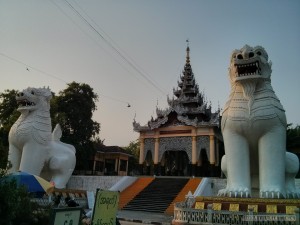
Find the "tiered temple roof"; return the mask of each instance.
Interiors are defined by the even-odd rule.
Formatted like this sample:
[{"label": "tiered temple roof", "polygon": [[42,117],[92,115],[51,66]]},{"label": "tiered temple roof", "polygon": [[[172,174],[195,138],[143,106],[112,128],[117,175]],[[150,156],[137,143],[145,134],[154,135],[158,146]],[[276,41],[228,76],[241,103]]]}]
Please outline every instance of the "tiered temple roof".
[{"label": "tiered temple roof", "polygon": [[182,125],[187,125],[197,127],[208,126],[210,127],[219,126],[220,113],[220,109],[213,113],[211,109],[211,104],[208,104],[205,98],[204,94],[199,92],[199,88],[195,80],[195,79],[190,62],[190,50],[189,45],[186,50],[186,62],[182,74],[178,83],[178,87],[173,89],[174,96],[171,98],[168,97],[167,100],[169,107],[164,110],[156,108],[157,117],[150,120],[146,125],[142,126],[134,120],[133,125],[134,131],[140,132],[141,131],[149,131],[160,127],[164,127]]}]

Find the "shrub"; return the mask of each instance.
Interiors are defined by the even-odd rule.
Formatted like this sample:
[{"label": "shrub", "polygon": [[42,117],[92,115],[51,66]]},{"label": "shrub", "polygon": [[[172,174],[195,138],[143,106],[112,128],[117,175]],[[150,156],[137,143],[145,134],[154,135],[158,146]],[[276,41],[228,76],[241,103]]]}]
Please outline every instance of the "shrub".
[{"label": "shrub", "polygon": [[48,224],[49,218],[49,210],[39,210],[39,206],[35,203],[31,201],[31,197],[24,186],[18,187],[14,180],[10,181],[4,180],[3,178],[6,174],[6,170],[0,170],[0,224],[11,225],[27,225],[44,224]]}]

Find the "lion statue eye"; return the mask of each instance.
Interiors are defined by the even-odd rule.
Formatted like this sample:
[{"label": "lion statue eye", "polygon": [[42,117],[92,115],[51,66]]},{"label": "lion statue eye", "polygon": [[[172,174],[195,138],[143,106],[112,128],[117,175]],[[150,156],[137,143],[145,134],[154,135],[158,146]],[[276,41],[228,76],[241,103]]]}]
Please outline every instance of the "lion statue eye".
[{"label": "lion statue eye", "polygon": [[35,95],[35,92],[33,91],[30,92],[32,93],[30,94]]}]

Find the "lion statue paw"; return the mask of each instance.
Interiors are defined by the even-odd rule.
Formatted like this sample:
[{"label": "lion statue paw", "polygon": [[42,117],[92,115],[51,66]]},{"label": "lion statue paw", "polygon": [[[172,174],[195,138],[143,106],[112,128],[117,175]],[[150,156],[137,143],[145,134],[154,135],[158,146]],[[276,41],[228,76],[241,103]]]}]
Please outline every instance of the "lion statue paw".
[{"label": "lion statue paw", "polygon": [[243,198],[247,198],[251,197],[251,193],[249,189],[247,188],[240,187],[238,188],[227,188],[219,190],[218,195],[218,196],[222,196],[224,197],[229,196],[227,197]]}]

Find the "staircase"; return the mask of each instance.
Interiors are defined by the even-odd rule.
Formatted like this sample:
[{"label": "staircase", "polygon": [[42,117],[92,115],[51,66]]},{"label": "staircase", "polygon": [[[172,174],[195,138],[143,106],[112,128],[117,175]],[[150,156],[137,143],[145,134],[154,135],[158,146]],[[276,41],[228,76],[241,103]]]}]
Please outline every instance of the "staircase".
[{"label": "staircase", "polygon": [[119,202],[119,207],[117,208],[121,209],[129,202],[138,194],[155,179],[152,177],[140,177],[142,178],[138,178],[135,182],[120,193]]},{"label": "staircase", "polygon": [[188,182],[178,194],[171,204],[168,207],[165,211],[165,214],[172,215],[174,214],[174,204],[178,202],[182,202],[185,201],[185,197],[188,193],[190,190],[192,194],[193,194],[199,185],[201,181],[201,178],[193,178],[188,181]]},{"label": "staircase", "polygon": [[130,201],[122,208],[125,210],[142,211],[160,213],[164,213],[166,210],[189,180],[188,178],[156,178]]}]

